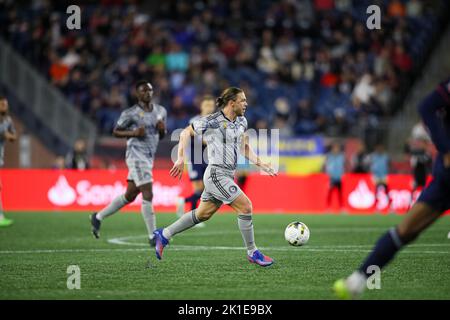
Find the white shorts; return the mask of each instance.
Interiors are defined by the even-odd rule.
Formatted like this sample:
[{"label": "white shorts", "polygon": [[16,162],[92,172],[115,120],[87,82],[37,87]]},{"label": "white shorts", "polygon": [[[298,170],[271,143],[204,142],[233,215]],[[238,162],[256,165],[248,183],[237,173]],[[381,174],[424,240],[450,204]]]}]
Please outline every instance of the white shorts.
[{"label": "white shorts", "polygon": [[153,165],[152,161],[149,160],[147,161],[135,159],[127,159],[126,162],[129,171],[127,179],[129,181],[133,181],[137,187],[141,186],[145,184],[152,183],[153,181],[152,171]]},{"label": "white shorts", "polygon": [[230,204],[238,197],[243,193],[239,186],[235,183],[234,178],[232,171],[227,170],[213,166],[208,166],[205,172],[203,180],[205,188],[201,196],[202,201],[211,201],[220,205],[223,204]]}]

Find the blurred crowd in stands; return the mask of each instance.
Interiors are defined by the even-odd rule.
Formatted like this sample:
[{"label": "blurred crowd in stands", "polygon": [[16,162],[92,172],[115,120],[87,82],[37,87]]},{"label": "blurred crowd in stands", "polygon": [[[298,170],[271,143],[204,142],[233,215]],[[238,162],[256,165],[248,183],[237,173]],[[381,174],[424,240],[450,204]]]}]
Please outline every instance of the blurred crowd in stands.
[{"label": "blurred crowd in stands", "polygon": [[[149,79],[154,87],[156,101],[166,107],[169,113],[168,126],[170,130],[186,126],[190,117],[198,113],[198,99],[205,94],[217,94],[229,85],[240,86],[245,90],[249,104],[247,115],[251,127],[264,128],[278,128],[283,136],[316,134],[347,135],[357,124],[376,128],[381,121],[395,112],[394,98],[400,91],[404,83],[409,81],[431,44],[432,36],[439,29],[440,17],[448,7],[447,1],[399,0],[363,1],[341,0],[237,0],[183,1],[167,0],[158,2],[102,0],[97,4],[81,4],[81,30],[68,30],[66,26],[66,2],[36,0],[25,6],[16,1],[0,0],[0,24],[1,36],[5,38],[80,110],[97,122],[100,133],[109,135],[121,111],[134,103],[133,84],[140,79]],[[381,6],[381,30],[370,30],[366,27],[367,7],[373,4]]]}]

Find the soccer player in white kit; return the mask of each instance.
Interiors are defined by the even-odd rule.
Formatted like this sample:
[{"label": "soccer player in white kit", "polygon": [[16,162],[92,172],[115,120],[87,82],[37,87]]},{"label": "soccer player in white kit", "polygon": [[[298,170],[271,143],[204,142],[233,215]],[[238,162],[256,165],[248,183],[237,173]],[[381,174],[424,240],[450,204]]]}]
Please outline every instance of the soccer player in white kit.
[{"label": "soccer player in white kit", "polygon": [[[8,100],[4,97],[0,96],[0,167],[4,166],[4,153],[5,141],[16,141],[17,137],[14,125],[11,118],[8,114]],[[1,197],[0,198],[0,227],[5,227],[9,226],[13,224],[13,220],[9,219],[4,216]],[[0,180],[0,191],[1,193],[2,185]]]},{"label": "soccer player in white kit", "polygon": [[123,111],[118,119],[117,124],[113,132],[114,136],[127,139],[126,162],[129,172],[127,179],[128,183],[126,192],[115,199],[106,207],[97,213],[91,215],[92,232],[95,238],[99,238],[100,225],[102,220],[118,211],[127,204],[133,202],[140,192],[142,194],[142,201],[141,212],[147,227],[150,245],[154,246],[153,232],[156,230],[156,221],[152,203],[153,194],[152,189],[152,184],[153,180],[152,173],[153,163],[159,140],[163,138],[166,133],[166,125],[167,111],[163,106],[152,103],[153,93],[153,87],[148,81],[140,80],[135,86],[138,103]]},{"label": "soccer player in white kit", "polygon": [[163,250],[173,236],[211,218],[214,213],[224,204],[230,205],[238,214],[238,223],[247,251],[248,260],[261,266],[269,266],[273,264],[273,259],[262,254],[257,248],[255,244],[252,216],[252,203],[235,182],[234,177],[237,165],[238,153],[242,151],[245,157],[272,176],[277,175],[269,163],[263,163],[250,147],[248,138],[245,133],[247,129],[247,121],[244,115],[247,105],[246,95],[241,88],[231,87],[224,91],[217,101],[218,111],[208,116],[197,119],[181,133],[178,151],[178,158],[170,172],[171,176],[181,178],[184,169],[185,153],[190,137],[196,135],[202,135],[207,144],[208,156],[208,166],[204,175],[204,182],[205,188],[202,194],[199,207],[185,214],[172,224],[165,228],[158,229],[154,232],[156,241],[156,259],[162,259]]}]

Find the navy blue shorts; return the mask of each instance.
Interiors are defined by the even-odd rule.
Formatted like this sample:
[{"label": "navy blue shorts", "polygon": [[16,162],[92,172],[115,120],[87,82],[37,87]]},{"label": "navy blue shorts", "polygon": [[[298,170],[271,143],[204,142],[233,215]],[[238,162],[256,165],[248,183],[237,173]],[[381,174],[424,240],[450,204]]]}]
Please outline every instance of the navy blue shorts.
[{"label": "navy blue shorts", "polygon": [[450,168],[444,168],[442,162],[442,157],[438,156],[436,160],[435,169],[433,173],[433,179],[429,185],[423,190],[417,201],[426,203],[434,209],[438,211],[442,212],[446,211],[450,209]]},{"label": "navy blue shorts", "polygon": [[190,180],[193,181],[203,180],[203,178],[205,171],[207,167],[207,164],[196,164],[188,163],[188,172]]}]

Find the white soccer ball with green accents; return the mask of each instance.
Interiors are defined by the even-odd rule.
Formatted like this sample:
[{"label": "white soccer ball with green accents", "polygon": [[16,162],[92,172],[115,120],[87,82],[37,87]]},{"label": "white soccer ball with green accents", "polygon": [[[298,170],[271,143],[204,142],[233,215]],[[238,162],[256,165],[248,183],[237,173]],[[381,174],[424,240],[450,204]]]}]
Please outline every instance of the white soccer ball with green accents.
[{"label": "white soccer ball with green accents", "polygon": [[304,223],[296,221],[291,223],[286,227],[285,232],[285,238],[287,242],[291,245],[296,246],[301,246],[305,245],[308,241],[310,236],[310,232],[308,227]]}]

